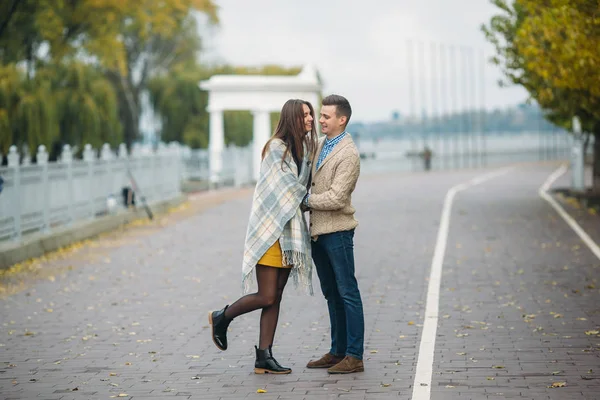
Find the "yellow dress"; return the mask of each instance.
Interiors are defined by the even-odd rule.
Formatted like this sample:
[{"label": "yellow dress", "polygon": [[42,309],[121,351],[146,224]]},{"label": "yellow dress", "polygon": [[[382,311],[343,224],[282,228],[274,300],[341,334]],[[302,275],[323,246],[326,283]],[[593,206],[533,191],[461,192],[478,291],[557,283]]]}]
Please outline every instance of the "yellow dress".
[{"label": "yellow dress", "polygon": [[282,263],[282,253],[280,245],[278,239],[266,252],[256,264],[273,267],[280,268],[291,268],[291,265],[283,266]]}]

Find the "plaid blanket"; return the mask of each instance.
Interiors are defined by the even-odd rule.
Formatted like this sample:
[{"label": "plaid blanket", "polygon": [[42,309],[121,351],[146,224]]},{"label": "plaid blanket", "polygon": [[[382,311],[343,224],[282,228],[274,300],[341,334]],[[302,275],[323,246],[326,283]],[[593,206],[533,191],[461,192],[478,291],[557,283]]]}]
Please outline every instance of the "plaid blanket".
[{"label": "plaid blanket", "polygon": [[284,142],[278,139],[273,139],[261,164],[260,175],[255,189],[245,242],[242,270],[242,284],[243,294],[248,293],[254,278],[253,272],[258,261],[278,239],[282,252],[282,265],[293,265],[290,275],[297,288],[301,284],[312,296],[312,260],[310,252],[310,237],[305,218],[300,208],[300,204],[307,191],[307,187],[310,174],[309,155],[305,153],[299,177],[297,167],[290,153],[284,162],[282,167],[282,157],[286,147]]}]

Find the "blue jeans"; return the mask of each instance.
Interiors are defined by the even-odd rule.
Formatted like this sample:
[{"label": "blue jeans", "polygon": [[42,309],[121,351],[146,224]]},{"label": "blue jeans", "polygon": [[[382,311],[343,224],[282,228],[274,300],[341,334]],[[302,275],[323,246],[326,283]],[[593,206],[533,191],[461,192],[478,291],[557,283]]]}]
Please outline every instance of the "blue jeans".
[{"label": "blue jeans", "polygon": [[320,282],[322,291],[328,305],[331,328],[331,354],[338,356],[348,355],[362,360],[364,349],[364,317],[362,303],[357,281],[355,277],[355,268],[353,250],[353,244],[354,230],[320,235],[312,244],[312,255]]}]

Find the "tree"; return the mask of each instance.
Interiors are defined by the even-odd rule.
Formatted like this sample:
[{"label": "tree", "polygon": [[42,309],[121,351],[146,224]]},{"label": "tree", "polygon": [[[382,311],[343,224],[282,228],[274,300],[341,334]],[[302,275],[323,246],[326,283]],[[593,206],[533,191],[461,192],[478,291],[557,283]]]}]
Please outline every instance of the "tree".
[{"label": "tree", "polygon": [[56,92],[61,141],[83,149],[84,145],[89,143],[96,148],[101,147],[104,143],[108,143],[116,147],[122,140],[122,129],[119,119],[116,94],[108,82],[99,71],[91,66],[80,63],[72,63],[64,67],[60,68],[52,73],[55,78],[54,92]]},{"label": "tree", "polygon": [[593,189],[600,192],[600,89],[598,84],[600,80],[598,68],[600,64],[600,18],[597,0],[515,0],[510,6],[505,0],[491,0],[494,4],[502,10],[504,14],[493,16],[488,27],[483,25],[482,29],[488,39],[496,47],[497,55],[491,60],[501,67],[509,82],[520,85],[527,89],[531,96],[546,112],[547,119],[570,130],[573,115],[581,119],[583,128],[586,134],[595,136],[595,142],[593,170],[594,182]]},{"label": "tree", "polygon": [[104,53],[102,58],[107,77],[112,81],[119,94],[121,115],[121,119],[125,129],[125,141],[128,146],[139,137],[139,123],[141,96],[148,88],[148,83],[151,77],[169,71],[174,65],[195,59],[200,47],[200,39],[197,33],[196,21],[192,11],[205,13],[211,23],[218,23],[215,4],[210,0],[170,0],[159,2],[147,0],[141,4],[135,0],[129,0],[131,7],[121,16],[119,34],[122,39],[122,56],[114,58],[110,53]]},{"label": "tree", "polygon": [[186,144],[194,148],[207,147],[208,141],[208,115],[206,111],[207,101],[207,95],[199,89],[198,83],[205,75],[199,66],[192,64],[176,66],[170,73],[153,78],[148,85],[151,102],[154,108],[161,115],[162,126],[160,139],[165,142],[176,141]]},{"label": "tree", "polygon": [[[89,96],[85,97],[84,92],[93,86],[91,82],[84,84],[78,78],[91,78],[100,83],[98,74],[91,74],[91,70],[72,68],[77,63],[84,63],[100,71],[110,82],[116,94],[117,107],[123,129],[112,124],[105,125],[114,128],[114,135],[107,138],[110,143],[122,133],[128,146],[139,137],[139,124],[141,97],[146,92],[149,79],[153,76],[166,73],[175,65],[187,60],[195,63],[200,44],[195,15],[199,13],[206,15],[209,22],[214,24],[218,23],[216,4],[211,0],[19,0],[16,7],[11,7],[6,20],[0,18],[0,22],[5,28],[0,34],[0,64],[17,63],[26,67],[27,79],[32,79],[46,66],[57,67],[45,71],[58,73],[64,67],[71,71],[68,75],[75,79],[75,84],[63,88],[61,96],[66,99],[68,90],[74,89],[73,98],[81,100],[80,107],[88,107],[86,113],[69,112],[70,116],[78,119],[73,126],[91,126],[93,119],[90,113],[99,107],[105,112],[104,116],[99,115],[96,119],[112,118],[106,106],[112,103],[113,95],[100,85],[94,89],[102,89],[97,100],[105,103],[92,107]],[[107,136],[105,130],[89,134],[102,140]],[[78,102],[69,100],[69,109],[74,110]],[[0,10],[5,11],[4,2]]]},{"label": "tree", "polygon": [[37,146],[43,144],[49,146],[58,134],[58,127],[55,107],[52,98],[50,82],[39,77],[32,79],[27,79],[22,72],[14,65],[0,67],[0,150],[3,154],[7,153],[10,146],[14,144],[20,147],[26,147],[33,155]]}]

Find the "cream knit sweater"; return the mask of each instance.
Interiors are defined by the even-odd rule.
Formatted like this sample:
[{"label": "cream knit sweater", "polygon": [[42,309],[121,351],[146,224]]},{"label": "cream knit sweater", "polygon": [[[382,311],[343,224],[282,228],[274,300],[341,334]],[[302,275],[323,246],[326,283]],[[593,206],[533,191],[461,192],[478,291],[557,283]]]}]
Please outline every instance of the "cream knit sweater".
[{"label": "cream knit sweater", "polygon": [[323,234],[351,230],[358,226],[358,222],[354,217],[355,210],[351,203],[351,195],[355,188],[360,172],[360,158],[358,150],[348,132],[345,137],[339,142],[321,164],[318,170],[316,170],[317,160],[325,142],[325,138],[320,139],[312,164],[312,174],[311,193],[308,200],[308,204],[310,208],[310,233],[313,238]]}]

